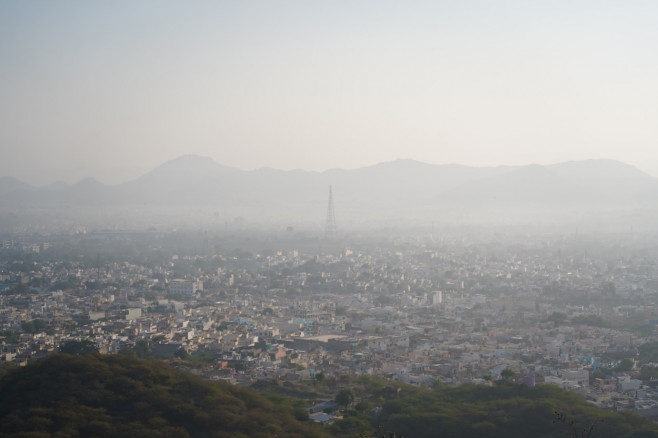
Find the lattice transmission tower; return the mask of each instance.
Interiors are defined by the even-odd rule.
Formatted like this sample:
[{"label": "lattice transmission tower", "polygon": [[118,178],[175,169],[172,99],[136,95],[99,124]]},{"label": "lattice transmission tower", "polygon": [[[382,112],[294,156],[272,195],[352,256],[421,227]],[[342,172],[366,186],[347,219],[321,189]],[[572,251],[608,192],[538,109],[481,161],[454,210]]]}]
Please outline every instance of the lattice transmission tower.
[{"label": "lattice transmission tower", "polygon": [[326,217],[325,232],[325,238],[331,238],[335,236],[337,231],[334,208],[333,201],[332,188],[330,184],[329,189],[329,195],[327,211]]}]

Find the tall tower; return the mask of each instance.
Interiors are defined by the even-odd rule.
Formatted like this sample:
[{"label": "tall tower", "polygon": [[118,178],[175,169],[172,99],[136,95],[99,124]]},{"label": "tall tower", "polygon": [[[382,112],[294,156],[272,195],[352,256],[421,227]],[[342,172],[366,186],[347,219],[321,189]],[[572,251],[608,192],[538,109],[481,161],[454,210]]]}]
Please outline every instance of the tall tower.
[{"label": "tall tower", "polygon": [[331,184],[329,187],[329,195],[327,212],[326,216],[325,233],[325,238],[331,238],[335,236],[337,231],[335,217],[333,202],[332,189]]}]

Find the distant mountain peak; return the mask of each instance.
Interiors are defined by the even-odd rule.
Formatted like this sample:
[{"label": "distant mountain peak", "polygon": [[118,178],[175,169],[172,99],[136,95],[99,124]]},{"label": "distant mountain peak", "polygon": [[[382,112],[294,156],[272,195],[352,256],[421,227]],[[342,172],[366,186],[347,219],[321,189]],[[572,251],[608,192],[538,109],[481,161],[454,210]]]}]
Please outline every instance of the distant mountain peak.
[{"label": "distant mountain peak", "polygon": [[178,163],[216,163],[211,157],[207,156],[192,154],[185,154],[165,162],[161,165],[173,164]]},{"label": "distant mountain peak", "polygon": [[0,183],[3,184],[8,184],[25,185],[27,186],[28,184],[23,182],[16,178],[11,176],[2,176],[4,177],[0,177]]},{"label": "distant mountain peak", "polygon": [[191,154],[187,154],[175,158],[165,162],[156,167],[155,169],[170,168],[177,168],[197,166],[213,166],[218,165],[211,157],[207,156],[195,155]]},{"label": "distant mountain peak", "polygon": [[73,186],[82,187],[104,187],[104,184],[103,184],[94,178],[92,177],[86,177],[75,183]]},{"label": "distant mountain peak", "polygon": [[635,167],[635,166],[611,159],[589,159],[578,161],[569,161],[546,166],[552,171],[562,176],[578,179],[588,179],[592,180],[597,179],[615,180],[620,179],[653,179],[653,177]]},{"label": "distant mountain peak", "polygon": [[444,165],[440,165],[432,164],[408,158],[403,158],[390,161],[381,162],[373,165],[353,170],[370,169],[406,169],[429,168],[437,168]]},{"label": "distant mountain peak", "polygon": [[430,164],[411,159],[400,159],[357,169],[337,169],[320,172],[263,168],[249,171],[223,166],[206,156],[184,155],[164,163],[138,178],[117,186],[107,186],[92,178],[86,178],[70,186],[62,185],[33,189],[12,178],[0,178],[0,206],[10,209],[78,207],[104,205],[108,210],[140,205],[139,211],[172,211],[170,219],[158,213],[158,220],[178,220],[193,210],[177,208],[190,205],[198,209],[200,221],[229,221],[238,216],[294,223],[317,223],[325,213],[327,188],[331,184],[336,196],[336,205],[340,220],[351,221],[426,221],[444,217],[449,221],[461,221],[464,215],[486,213],[487,217],[517,220],[516,212],[527,218],[544,208],[551,212],[569,212],[574,216],[598,208],[614,209],[641,208],[658,209],[658,179],[651,177],[632,166],[612,160],[596,160],[574,161],[548,165],[531,164],[523,166],[478,167],[455,164]]},{"label": "distant mountain peak", "polygon": [[174,172],[187,172],[200,173],[211,172],[219,170],[232,170],[232,168],[225,166],[219,164],[210,157],[190,154],[183,155],[168,161],[156,167],[149,173]]},{"label": "distant mountain peak", "polygon": [[4,193],[8,193],[13,191],[26,190],[31,190],[34,188],[28,184],[21,181],[13,177],[9,176],[0,177],[0,194]]}]

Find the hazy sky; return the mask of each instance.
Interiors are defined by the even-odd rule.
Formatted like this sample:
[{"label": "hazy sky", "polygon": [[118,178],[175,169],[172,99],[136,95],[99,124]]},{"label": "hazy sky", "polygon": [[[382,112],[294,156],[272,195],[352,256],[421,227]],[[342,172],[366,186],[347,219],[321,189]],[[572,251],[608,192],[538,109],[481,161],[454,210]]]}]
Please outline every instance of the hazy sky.
[{"label": "hazy sky", "polygon": [[547,1],[338,1],[28,1],[0,0],[0,173],[39,183],[65,169],[70,180],[89,174],[107,182],[139,173],[182,154],[208,155],[221,164],[247,169],[263,167],[316,170],[359,167],[402,157],[428,162],[479,165],[550,163],[591,158],[619,159],[658,176],[658,1],[553,0]]}]

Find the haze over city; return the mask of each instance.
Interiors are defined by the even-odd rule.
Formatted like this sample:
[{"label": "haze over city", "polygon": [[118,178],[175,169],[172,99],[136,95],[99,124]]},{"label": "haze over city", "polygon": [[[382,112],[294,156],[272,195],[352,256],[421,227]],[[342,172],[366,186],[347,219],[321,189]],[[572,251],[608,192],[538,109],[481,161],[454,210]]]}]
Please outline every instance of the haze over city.
[{"label": "haze over city", "polygon": [[361,1],[0,0],[0,437],[47,437],[316,438],[543,437],[642,438],[658,436],[658,3],[654,1],[563,0]]},{"label": "haze over city", "polygon": [[458,163],[471,166],[550,164],[574,160],[606,158],[630,164],[658,176],[658,52],[657,3],[652,1],[616,2],[609,1],[499,2],[267,2],[24,2],[0,1],[0,176],[11,176],[38,186],[61,180],[71,183],[88,176],[110,185],[136,178],[164,162],[188,153],[212,157],[217,163],[246,170],[262,168],[320,170],[363,167],[404,157],[435,164]]}]

